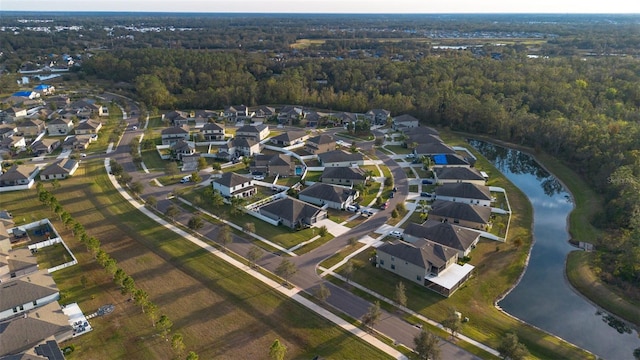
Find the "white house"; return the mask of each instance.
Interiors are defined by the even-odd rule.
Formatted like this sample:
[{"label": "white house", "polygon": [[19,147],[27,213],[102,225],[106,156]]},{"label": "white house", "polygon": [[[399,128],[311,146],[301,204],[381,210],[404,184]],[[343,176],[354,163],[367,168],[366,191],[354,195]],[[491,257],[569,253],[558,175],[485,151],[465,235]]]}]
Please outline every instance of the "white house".
[{"label": "white house", "polygon": [[251,178],[242,176],[232,172],[223,174],[223,176],[213,181],[213,189],[219,191],[222,196],[226,198],[235,197],[243,198],[253,196],[257,191]]},{"label": "white house", "polygon": [[0,321],[25,312],[40,306],[50,303],[59,299],[59,291],[51,275],[45,270],[29,274],[1,284],[0,289]]},{"label": "white house", "polygon": [[436,188],[435,193],[435,199],[440,200],[465,203],[474,205],[485,206],[490,206],[492,199],[490,192],[489,187],[470,183],[447,183],[449,184],[444,184]]}]

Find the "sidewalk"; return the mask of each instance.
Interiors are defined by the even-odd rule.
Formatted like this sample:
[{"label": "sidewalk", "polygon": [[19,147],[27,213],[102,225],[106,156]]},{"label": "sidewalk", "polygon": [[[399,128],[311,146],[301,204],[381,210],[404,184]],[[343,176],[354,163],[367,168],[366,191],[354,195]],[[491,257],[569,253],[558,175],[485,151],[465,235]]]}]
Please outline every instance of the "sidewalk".
[{"label": "sidewalk", "polygon": [[[110,181],[124,199],[130,202],[134,207],[159,224],[181,236],[187,240],[243,271],[277,291],[304,306],[366,342],[396,359],[407,359],[403,354],[361,329],[354,326],[336,315],[321,307],[299,294],[302,291],[296,287],[289,289],[285,287],[273,280],[261,274],[247,265],[240,262],[210,245],[164,220],[149,210],[130,196],[130,194],[123,190],[119,183],[116,181],[114,176],[109,175]],[[109,159],[105,158],[105,167],[109,174]]]}]

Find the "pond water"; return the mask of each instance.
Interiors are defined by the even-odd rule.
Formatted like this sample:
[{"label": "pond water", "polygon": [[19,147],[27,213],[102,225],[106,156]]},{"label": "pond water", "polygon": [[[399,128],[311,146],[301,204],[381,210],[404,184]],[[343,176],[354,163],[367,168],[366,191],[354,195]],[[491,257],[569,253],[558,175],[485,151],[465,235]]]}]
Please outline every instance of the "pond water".
[{"label": "pond water", "polygon": [[538,164],[530,155],[514,150],[471,139],[470,144],[480,152],[513,183],[525,193],[531,202],[534,210],[533,234],[535,242],[531,252],[529,265],[521,281],[499,304],[503,310],[524,321],[560,337],[605,359],[618,360],[633,359],[633,351],[640,346],[640,340],[637,332],[587,301],[572,289],[565,276],[565,262],[567,254],[576,249],[568,243],[567,218],[573,207],[572,198],[555,178]]}]

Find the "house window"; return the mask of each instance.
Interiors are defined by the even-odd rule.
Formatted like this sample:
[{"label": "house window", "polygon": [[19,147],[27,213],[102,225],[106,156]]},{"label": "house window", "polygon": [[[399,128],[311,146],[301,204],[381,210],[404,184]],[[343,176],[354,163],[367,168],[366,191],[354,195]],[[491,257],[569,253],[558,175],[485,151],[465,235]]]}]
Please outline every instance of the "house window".
[{"label": "house window", "polygon": [[392,264],[391,267],[392,270],[395,270],[395,265]]},{"label": "house window", "polygon": [[18,312],[18,308],[16,307],[13,308],[13,313],[17,313]]},{"label": "house window", "polygon": [[419,275],[417,275],[416,278],[417,281],[421,281],[421,276]]},{"label": "house window", "polygon": [[39,305],[37,304],[37,300],[34,300],[32,304],[35,306]]},{"label": "house window", "polygon": [[458,224],[461,222],[457,219],[454,219],[454,224]]},{"label": "house window", "polygon": [[380,265],[384,265],[384,260],[380,260]]},{"label": "house window", "polygon": [[20,305],[19,309],[21,310],[19,311],[24,311],[24,306],[22,305]]}]

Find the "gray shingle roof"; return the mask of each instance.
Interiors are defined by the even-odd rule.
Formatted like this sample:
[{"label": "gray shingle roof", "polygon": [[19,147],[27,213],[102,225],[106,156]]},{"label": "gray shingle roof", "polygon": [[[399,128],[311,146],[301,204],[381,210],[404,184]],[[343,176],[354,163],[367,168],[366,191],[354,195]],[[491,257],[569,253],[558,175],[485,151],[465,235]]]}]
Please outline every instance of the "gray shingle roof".
[{"label": "gray shingle roof", "polygon": [[367,177],[365,170],[357,167],[326,167],[322,173],[321,178],[339,179],[354,180],[365,180]]},{"label": "gray shingle roof", "polygon": [[463,203],[447,201],[437,200],[432,204],[432,208],[428,213],[433,215],[447,218],[451,218],[478,223],[487,224],[490,218],[491,210],[489,207],[472,205]]},{"label": "gray shingle roof", "polygon": [[336,150],[327,152],[317,155],[322,164],[328,163],[341,162],[345,162],[349,161],[350,162],[363,161],[363,157],[362,154],[356,153],[352,153],[342,150]]},{"label": "gray shingle roof", "polygon": [[460,167],[437,167],[433,169],[436,174],[438,179],[451,180],[485,180],[478,170],[474,168]]},{"label": "gray shingle roof", "polygon": [[432,220],[428,220],[420,226],[420,224],[412,223],[405,228],[404,233],[415,237],[427,239],[442,245],[459,250],[464,251],[468,250],[477,239],[480,233],[452,224]]},{"label": "gray shingle roof", "polygon": [[58,292],[56,285],[51,276],[46,270],[37,272],[15,279],[11,281],[2,283],[0,287],[0,311],[11,309],[17,306],[26,304],[38,299],[43,298]]},{"label": "gray shingle roof", "polygon": [[421,267],[425,269],[429,269],[431,265],[438,267],[443,266],[446,262],[457,254],[456,250],[428,241],[419,241],[413,244],[400,241],[394,241],[396,242],[386,243],[379,247],[377,251],[386,253],[397,258]]},{"label": "gray shingle roof", "polygon": [[307,139],[307,144],[315,144],[319,145],[335,143],[335,141],[333,137],[329,135],[323,134]]},{"label": "gray shingle roof", "polygon": [[280,142],[289,142],[289,143],[299,139],[307,135],[305,131],[288,131],[271,138],[271,140],[272,140]]},{"label": "gray shingle roof", "polygon": [[230,188],[252,181],[250,178],[231,172],[225,173],[219,178],[213,181],[219,184]]},{"label": "gray shingle roof", "polygon": [[349,196],[355,194],[356,190],[345,188],[340,186],[336,186],[324,183],[316,183],[303,190],[298,194],[319,199],[332,202],[341,203],[348,200]]},{"label": "gray shingle roof", "polygon": [[449,183],[437,187],[435,192],[436,196],[443,196],[461,198],[483,200],[491,200],[491,195],[488,187],[486,186],[478,185],[470,183]]},{"label": "gray shingle roof", "polygon": [[419,144],[415,149],[415,153],[422,155],[445,154],[451,154],[456,153],[454,149],[442,142],[434,142],[430,143]]},{"label": "gray shingle roof", "polygon": [[268,204],[260,208],[260,212],[267,212],[276,215],[293,223],[298,223],[301,219],[315,216],[322,210],[318,207],[290,197],[287,197]]},{"label": "gray shingle roof", "polygon": [[64,174],[62,173],[70,174],[71,170],[75,167],[77,163],[75,160],[69,158],[65,158],[57,161],[48,166],[40,172],[40,175],[47,175]]}]

